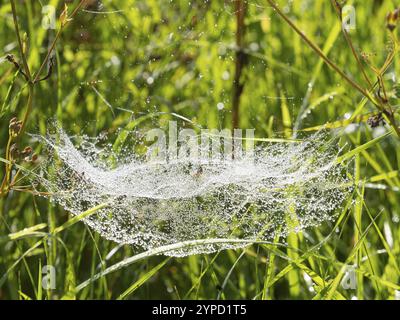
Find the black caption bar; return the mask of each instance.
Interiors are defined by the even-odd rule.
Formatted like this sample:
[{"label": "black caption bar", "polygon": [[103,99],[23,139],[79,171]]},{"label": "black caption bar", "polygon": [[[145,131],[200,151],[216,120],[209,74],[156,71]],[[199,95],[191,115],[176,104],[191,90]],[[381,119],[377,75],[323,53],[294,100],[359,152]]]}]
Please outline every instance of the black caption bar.
[{"label": "black caption bar", "polygon": [[114,315],[112,320],[124,314],[127,320],[146,319],[259,319],[261,314],[261,319],[273,319],[275,313],[279,312],[280,317],[291,315],[310,317],[320,308],[331,316],[338,316],[343,317],[347,315],[354,309],[357,314],[361,312],[367,313],[371,310],[384,310],[388,313],[392,307],[397,312],[399,305],[399,301],[246,301],[194,301],[190,300],[178,301],[135,300],[129,301],[97,301],[0,301],[0,310],[13,312],[9,313],[20,316],[25,313],[29,315],[36,314],[51,314],[56,315],[61,312],[64,317],[72,316],[75,320],[77,313],[81,316],[86,312],[92,319],[98,315],[104,316],[106,314]]}]

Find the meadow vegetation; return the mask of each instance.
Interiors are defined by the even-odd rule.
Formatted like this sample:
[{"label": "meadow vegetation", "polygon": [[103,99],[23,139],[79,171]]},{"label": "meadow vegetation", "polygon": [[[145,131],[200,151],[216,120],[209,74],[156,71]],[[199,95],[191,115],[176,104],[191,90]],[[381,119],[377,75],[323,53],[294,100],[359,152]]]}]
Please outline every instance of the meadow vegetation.
[{"label": "meadow vegetation", "polygon": [[[230,1],[96,0],[77,1],[45,0],[36,1],[0,0],[0,299],[374,299],[400,299],[400,133],[399,126],[400,71],[397,0],[320,1],[316,0],[234,0]],[[108,136],[114,142],[124,143],[126,137],[138,127],[142,130],[166,126],[170,120],[180,121],[180,125],[193,128],[254,128],[257,139],[302,139],[323,129],[343,147],[339,159],[352,161],[349,170],[355,187],[332,221],[271,243],[254,244],[243,249],[176,258],[157,255],[157,250],[142,254],[140,248],[118,244],[102,238],[81,221],[101,208],[93,208],[75,217],[39,194],[40,186],[35,186],[27,176],[46,158],[46,149],[31,134],[47,135],[51,121],[57,121],[69,135]],[[341,16],[344,5],[354,6],[356,18],[354,28],[343,28]],[[55,267],[55,289],[43,288],[43,266]],[[44,20],[44,6],[56,8],[54,30],[49,20]],[[114,150],[126,153],[123,147]]]}]

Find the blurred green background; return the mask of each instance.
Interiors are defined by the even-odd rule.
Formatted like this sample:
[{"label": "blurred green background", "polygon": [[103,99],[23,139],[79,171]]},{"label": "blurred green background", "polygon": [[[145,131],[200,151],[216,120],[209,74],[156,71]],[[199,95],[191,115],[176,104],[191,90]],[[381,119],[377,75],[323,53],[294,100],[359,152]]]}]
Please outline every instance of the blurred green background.
[{"label": "blurred green background", "polygon": [[[140,125],[145,129],[163,125],[177,114],[206,128],[231,128],[233,99],[238,86],[235,77],[238,56],[243,59],[238,127],[256,129],[256,136],[262,138],[290,136],[293,128],[320,128],[329,122],[333,136],[339,131],[348,151],[363,145],[390,128],[381,126],[372,130],[366,121],[376,109],[370,102],[361,104],[363,97],[326,65],[276,13],[265,0],[244,1],[245,13],[241,47],[237,47],[237,1],[88,0],[62,33],[55,47],[55,65],[48,79],[35,85],[32,109],[25,132],[46,134],[49,119],[57,119],[68,133],[95,136],[101,133],[118,134],[120,129],[133,131],[132,121],[153,112],[167,113]],[[43,198],[24,192],[11,192],[0,198],[0,299],[110,299],[117,298],[136,282],[123,298],[134,299],[353,299],[393,299],[399,296],[400,205],[398,168],[400,161],[399,138],[393,135],[355,155],[354,175],[360,186],[339,214],[339,224],[329,223],[290,237],[285,246],[255,245],[246,249],[167,260],[161,256],[150,257],[103,277],[78,292],[74,288],[104,268],[140,252],[128,246],[121,246],[101,238],[82,223],[75,224],[49,240],[41,242],[38,234],[14,240],[9,235],[23,229],[45,223],[41,232],[49,232],[67,221],[70,215]],[[366,87],[364,79],[341,30],[341,24],[330,1],[307,0],[279,1],[279,5],[291,20],[355,81]],[[25,80],[5,58],[8,53],[21,63],[10,1],[0,0],[0,136],[0,155],[4,157],[8,136],[8,124],[12,117],[22,118],[26,110],[28,90]],[[386,15],[400,4],[393,0],[355,0],[356,26],[349,33],[356,51],[374,66],[382,66],[392,47],[386,25]],[[26,44],[27,61],[32,72],[38,70],[58,30],[43,28],[43,7],[49,5],[56,8],[56,29],[60,27],[59,17],[66,2],[71,13],[80,1],[42,0],[15,0],[21,36]],[[391,104],[397,108],[399,61],[398,55],[383,77]],[[56,267],[56,290],[41,290],[41,267],[48,264]],[[350,265],[355,265],[356,287],[347,290],[341,283]],[[26,134],[21,139],[21,146],[30,145],[40,154],[41,147]],[[367,76],[375,83],[376,75],[363,59]]]}]

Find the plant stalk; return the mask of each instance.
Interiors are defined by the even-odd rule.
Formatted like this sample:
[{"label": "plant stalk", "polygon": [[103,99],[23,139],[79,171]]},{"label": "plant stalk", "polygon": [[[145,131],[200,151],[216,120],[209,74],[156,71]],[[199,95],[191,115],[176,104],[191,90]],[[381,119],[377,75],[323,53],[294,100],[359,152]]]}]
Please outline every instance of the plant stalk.
[{"label": "plant stalk", "polygon": [[243,91],[244,85],[241,80],[244,67],[246,63],[246,55],[243,48],[244,40],[245,27],[244,18],[245,20],[246,7],[245,0],[235,0],[236,24],[237,28],[236,33],[236,50],[235,69],[235,73],[233,85],[232,117],[232,125],[233,129],[239,128],[240,116],[239,118],[240,104],[240,99]]}]

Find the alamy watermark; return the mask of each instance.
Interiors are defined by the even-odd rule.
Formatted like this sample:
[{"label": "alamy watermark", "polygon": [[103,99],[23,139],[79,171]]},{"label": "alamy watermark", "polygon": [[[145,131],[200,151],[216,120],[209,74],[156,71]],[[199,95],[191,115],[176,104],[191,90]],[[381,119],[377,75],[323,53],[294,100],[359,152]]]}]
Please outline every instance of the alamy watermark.
[{"label": "alamy watermark", "polygon": [[42,269],[42,288],[46,290],[52,290],[56,289],[56,270],[54,266],[50,265],[44,265]]},{"label": "alamy watermark", "polygon": [[341,285],[344,290],[353,290],[357,289],[357,282],[356,271],[355,266],[347,266],[346,271],[342,279],[341,284]]},{"label": "alamy watermark", "polygon": [[56,29],[56,9],[54,6],[50,5],[47,5],[42,7],[42,28],[44,28],[46,30],[52,29],[52,30]]},{"label": "alamy watermark", "polygon": [[343,7],[341,12],[342,18],[342,28],[348,32],[356,29],[356,10],[354,6],[350,5],[347,5]]},{"label": "alamy watermark", "polygon": [[147,142],[152,142],[148,149],[147,156],[147,161],[166,162],[170,162],[175,160],[190,159],[200,159],[204,161],[209,160],[239,160],[243,159],[250,160],[254,158],[254,137],[255,129],[234,129],[236,130],[224,129],[220,130],[216,129],[201,129],[200,134],[193,129],[184,129],[178,130],[177,122],[170,120],[167,132],[159,128],[153,129],[147,132],[146,137]]}]

